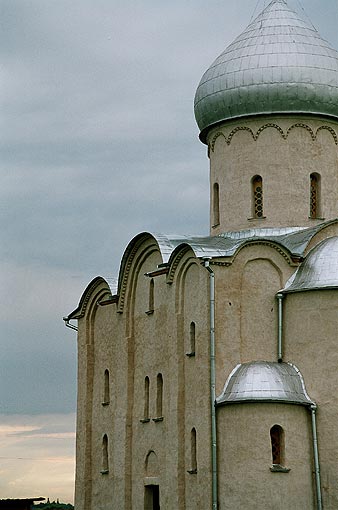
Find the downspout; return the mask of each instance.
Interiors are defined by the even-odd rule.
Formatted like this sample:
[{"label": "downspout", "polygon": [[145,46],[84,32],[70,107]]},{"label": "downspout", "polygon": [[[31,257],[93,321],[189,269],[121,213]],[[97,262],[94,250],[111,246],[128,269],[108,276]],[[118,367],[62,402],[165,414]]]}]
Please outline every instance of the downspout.
[{"label": "downspout", "polygon": [[278,351],[277,355],[278,357],[278,361],[280,364],[283,360],[283,343],[282,345],[283,339],[283,301],[284,295],[281,293],[277,293],[276,297],[278,301]]},{"label": "downspout", "polygon": [[310,406],[312,422],[313,449],[314,460],[315,476],[316,490],[317,506],[317,510],[322,510],[322,499],[321,488],[320,467],[319,463],[318,444],[317,435],[316,416],[316,412],[317,408],[316,403]]},{"label": "downspout", "polygon": [[215,405],[216,397],[216,393],[215,382],[216,378],[215,361],[215,276],[209,264],[209,259],[204,259],[203,261],[204,267],[209,271],[210,295],[210,370],[210,392],[211,398],[210,402],[211,410],[211,439],[212,447],[211,451],[212,471],[212,510],[217,510],[217,445],[216,422],[216,409]]}]

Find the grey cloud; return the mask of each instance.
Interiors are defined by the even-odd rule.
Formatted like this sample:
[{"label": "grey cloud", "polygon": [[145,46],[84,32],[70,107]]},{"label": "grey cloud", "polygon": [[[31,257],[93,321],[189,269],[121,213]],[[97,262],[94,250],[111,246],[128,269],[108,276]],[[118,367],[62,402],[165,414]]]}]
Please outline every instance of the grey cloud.
[{"label": "grey cloud", "polygon": [[[2,113],[0,213],[1,220],[2,300],[1,320],[2,344],[0,399],[5,413],[67,412],[75,408],[76,348],[74,333],[64,328],[61,317],[75,308],[85,285],[96,275],[116,275],[124,248],[132,237],[140,231],[153,231],[206,234],[208,230],[208,163],[205,147],[198,142],[198,131],[193,118],[193,96],[199,80],[206,67],[249,22],[254,7],[251,0],[164,2],[153,1],[63,0],[3,0],[2,5],[3,30],[0,51],[4,67],[1,97]],[[308,0],[305,7],[323,35],[338,47],[336,1]],[[290,0],[290,4],[299,8],[298,0]]]}]

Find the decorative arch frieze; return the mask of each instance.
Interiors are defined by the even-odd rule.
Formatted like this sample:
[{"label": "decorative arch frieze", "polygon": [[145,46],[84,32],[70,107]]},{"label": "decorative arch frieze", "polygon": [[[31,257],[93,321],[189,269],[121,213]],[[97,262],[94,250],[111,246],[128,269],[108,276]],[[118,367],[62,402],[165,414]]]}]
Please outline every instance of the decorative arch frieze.
[{"label": "decorative arch frieze", "polygon": [[231,131],[226,140],[227,144],[230,145],[232,139],[235,134],[240,131],[247,131],[250,133],[254,140],[256,139],[255,136],[255,135],[251,128],[250,128],[246,126],[238,126]]},{"label": "decorative arch frieze", "polygon": [[212,265],[222,267],[230,267],[232,265],[233,259],[232,259],[225,262],[224,262],[217,260],[212,260],[210,261],[210,265]]},{"label": "decorative arch frieze", "polygon": [[282,246],[276,243],[270,241],[264,240],[260,240],[256,241],[249,241],[241,245],[236,252],[232,260],[233,262],[242,249],[246,248],[250,246],[260,245],[261,246],[267,246],[274,249],[275,250],[287,261],[288,265],[292,265],[291,266],[295,265],[293,261],[290,253],[286,250],[282,248]]},{"label": "decorative arch frieze", "polygon": [[210,151],[214,152],[214,149],[216,141],[219,137],[223,137],[226,143],[229,145],[228,137],[226,137],[224,133],[219,131],[219,132],[216,133],[211,141],[208,146]]},{"label": "decorative arch frieze", "polygon": [[247,131],[251,134],[254,141],[257,141],[258,137],[265,129],[270,128],[276,129],[280,134],[285,141],[293,129],[297,128],[301,128],[306,130],[310,135],[312,140],[316,141],[318,133],[322,130],[326,130],[330,132],[336,145],[338,145],[338,136],[335,130],[330,126],[325,125],[319,126],[315,132],[308,124],[304,123],[296,123],[292,125],[288,128],[286,132],[279,125],[275,123],[265,123],[264,125],[260,126],[256,133],[248,126],[237,126],[226,136],[223,132],[219,131],[215,134],[209,144],[209,151],[214,152],[216,140],[222,136],[224,139],[227,145],[230,145],[233,138],[235,134],[241,131]]},{"label": "decorative arch frieze", "polygon": [[[129,255],[126,263],[121,268],[122,276],[121,274],[119,299],[117,313],[123,313],[125,302],[128,283],[133,277],[137,272],[137,268],[154,252],[160,250],[156,242],[146,245],[144,249],[140,251],[140,247],[144,242],[144,237],[140,242],[136,243],[132,249]],[[139,252],[139,256],[137,259],[136,257]]]},{"label": "decorative arch frieze", "polygon": [[338,138],[337,134],[333,128],[329,126],[324,125],[319,127],[318,126],[316,133],[316,138],[317,136],[319,131],[322,130],[326,130],[330,132],[334,140],[336,145],[338,145]]},{"label": "decorative arch frieze", "polygon": [[167,275],[166,282],[168,284],[172,284],[174,280],[175,274],[178,266],[182,259],[186,254],[187,253],[193,249],[187,244],[183,244],[178,247],[178,249],[173,252],[170,262],[169,271]]},{"label": "decorative arch frieze", "polygon": [[254,137],[255,140],[257,140],[259,136],[262,132],[268,128],[272,128],[277,130],[279,132],[283,139],[286,139],[287,137],[284,132],[282,128],[277,124],[273,123],[269,123],[265,124],[258,129],[255,136]]},{"label": "decorative arch frieze", "polygon": [[316,139],[316,136],[314,132],[311,127],[304,123],[296,123],[289,127],[286,133],[286,138],[287,138],[289,134],[293,129],[298,128],[302,128],[308,131],[313,141],[317,140]]},{"label": "decorative arch frieze", "polygon": [[[112,297],[111,291],[108,284],[104,278],[100,276],[91,281],[83,293],[78,306],[68,317],[69,320],[74,319],[79,319],[85,316],[89,305],[92,302],[96,303],[100,299],[106,296]],[[93,299],[94,292],[96,294]],[[102,289],[99,288],[102,287]]]},{"label": "decorative arch frieze", "polygon": [[86,312],[88,305],[89,302],[93,294],[97,288],[98,287],[100,286],[101,282],[99,279],[95,281],[94,279],[93,283],[92,288],[85,292],[84,298],[82,304],[79,318],[84,316]]},{"label": "decorative arch frieze", "polygon": [[120,270],[122,274],[120,274],[119,283],[120,291],[118,307],[118,313],[122,313],[124,306],[126,289],[129,276],[131,267],[134,260],[136,254],[139,248],[139,243],[135,242],[134,246],[129,254],[128,258],[124,267],[121,266]]}]

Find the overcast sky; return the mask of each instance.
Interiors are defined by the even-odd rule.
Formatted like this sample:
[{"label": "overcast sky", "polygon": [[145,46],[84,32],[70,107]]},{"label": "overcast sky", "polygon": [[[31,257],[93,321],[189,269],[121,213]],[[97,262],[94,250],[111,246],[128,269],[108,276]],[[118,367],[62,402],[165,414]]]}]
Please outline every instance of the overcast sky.
[{"label": "overcast sky", "polygon": [[[74,415],[76,403],[76,334],[63,326],[62,318],[75,308],[85,286],[95,275],[116,276],[124,248],[132,237],[141,231],[208,234],[208,163],[205,146],[200,143],[193,113],[194,93],[202,74],[215,58],[268,2],[263,0],[172,0],[168,2],[160,0],[0,0],[2,25],[0,47],[2,65],[1,96],[1,184],[0,189],[1,255],[0,464],[0,498],[38,495],[71,499],[74,446]],[[289,0],[289,5],[307,13],[323,37],[338,49],[338,0]],[[69,464],[58,464],[69,477],[57,487],[41,476],[31,476],[35,468],[46,474],[42,463],[58,457]],[[9,451],[8,445],[14,436],[16,446]],[[13,461],[22,469],[11,469]]]}]

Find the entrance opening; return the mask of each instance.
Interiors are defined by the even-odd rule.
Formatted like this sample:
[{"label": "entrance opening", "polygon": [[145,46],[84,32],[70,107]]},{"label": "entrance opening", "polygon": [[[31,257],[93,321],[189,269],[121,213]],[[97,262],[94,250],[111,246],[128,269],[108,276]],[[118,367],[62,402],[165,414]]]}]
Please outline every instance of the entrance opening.
[{"label": "entrance opening", "polygon": [[145,501],[144,510],[160,510],[159,486],[157,485],[148,485],[150,486],[145,486]]}]

